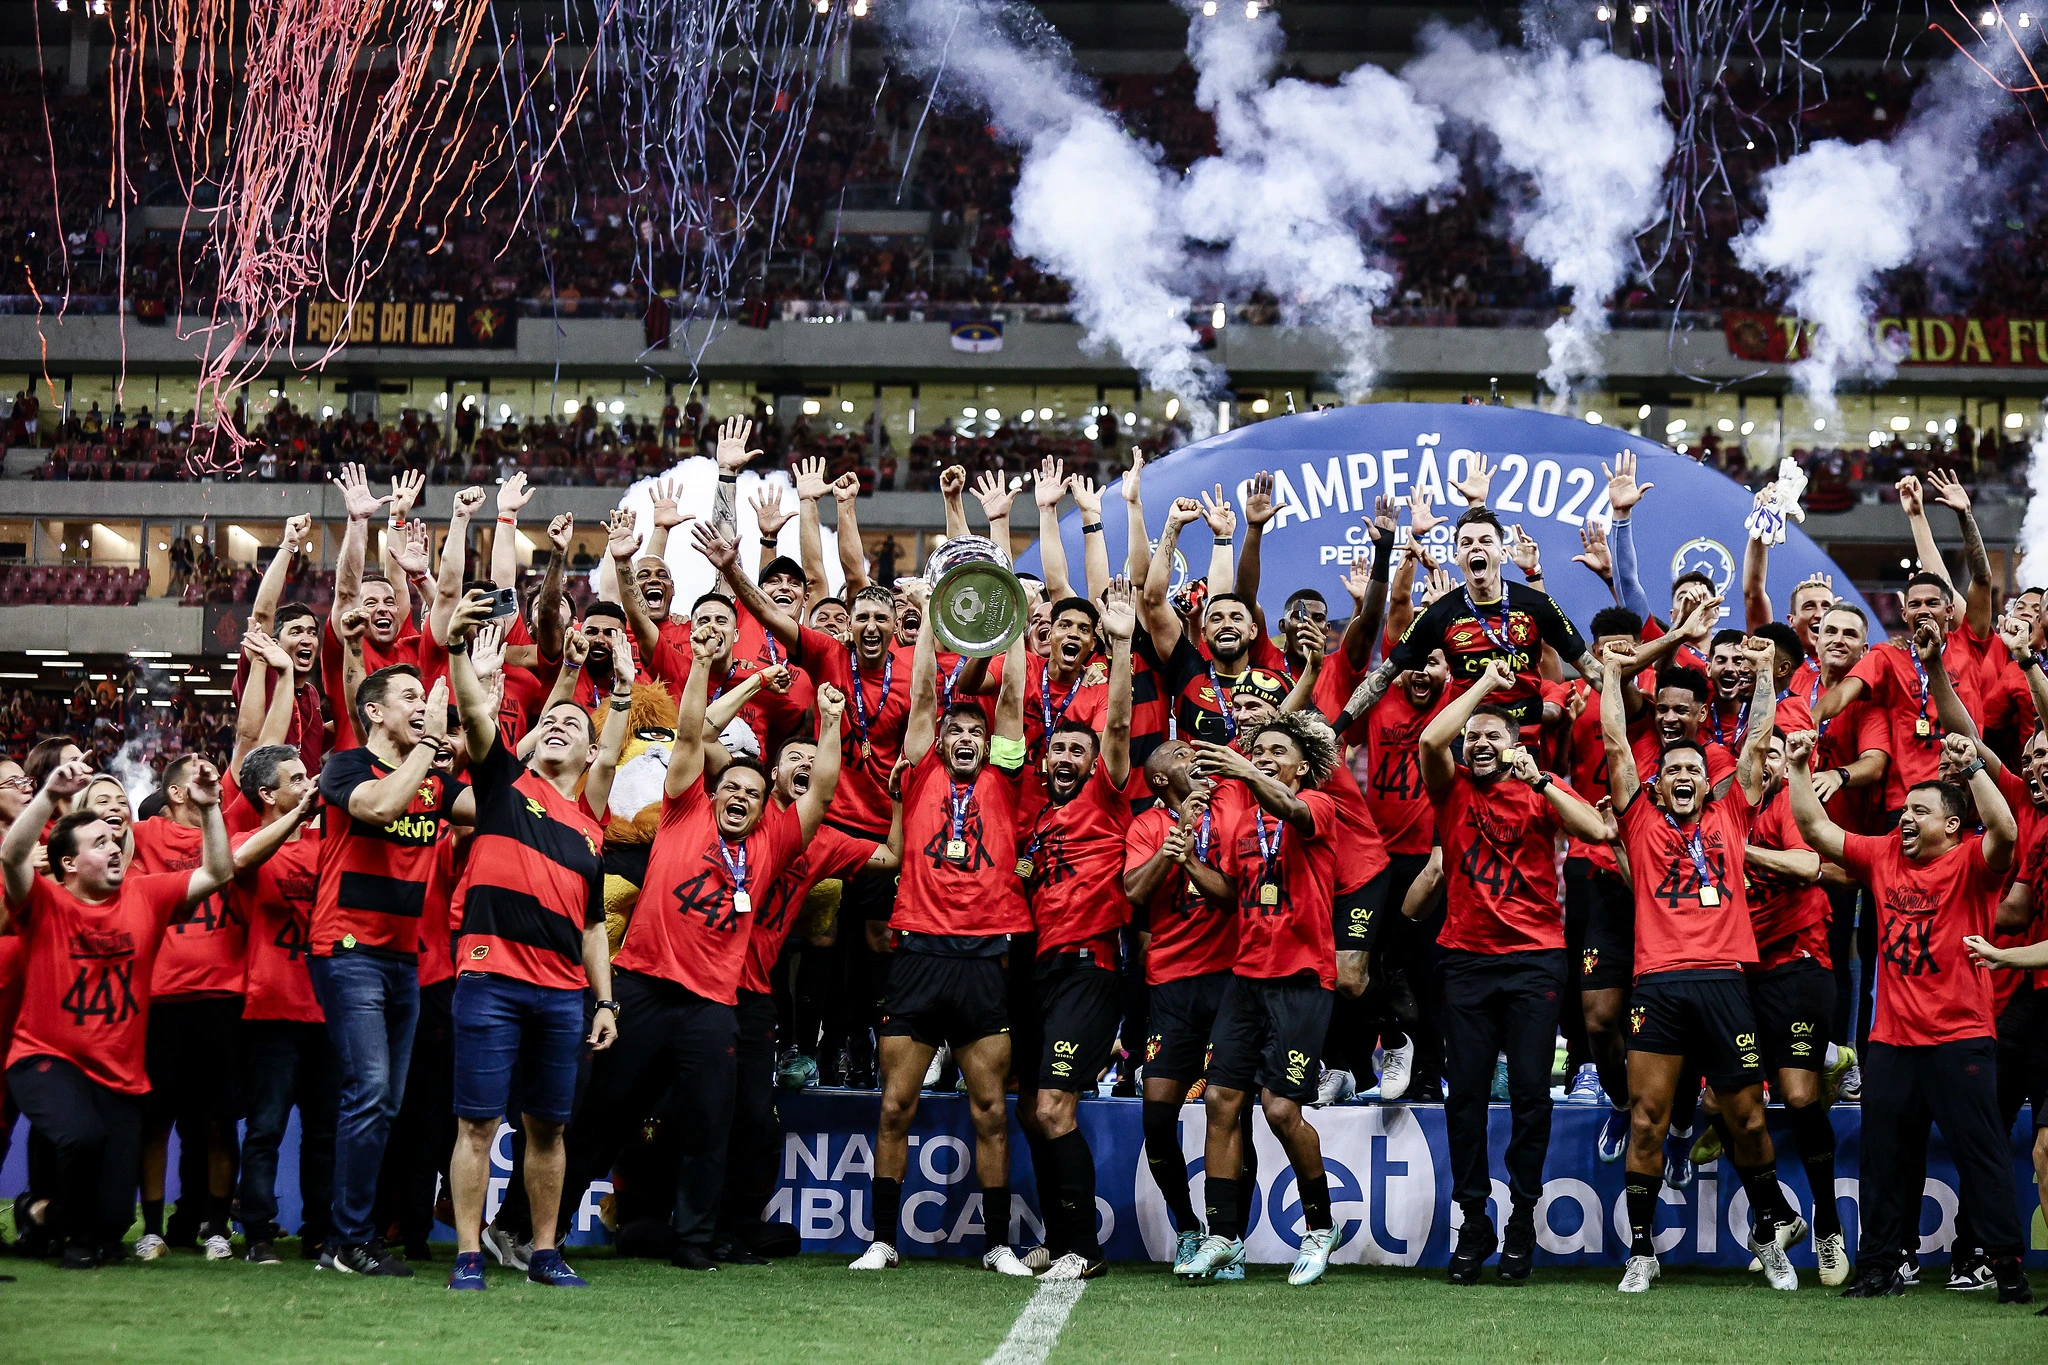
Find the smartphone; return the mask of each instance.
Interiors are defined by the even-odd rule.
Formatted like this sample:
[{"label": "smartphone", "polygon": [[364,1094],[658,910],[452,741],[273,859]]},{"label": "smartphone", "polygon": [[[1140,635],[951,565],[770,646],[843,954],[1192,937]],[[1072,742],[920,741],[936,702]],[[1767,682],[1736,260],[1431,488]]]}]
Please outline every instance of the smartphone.
[{"label": "smartphone", "polygon": [[516,616],[519,610],[518,596],[516,588],[500,588],[493,591],[490,617],[494,619]]}]

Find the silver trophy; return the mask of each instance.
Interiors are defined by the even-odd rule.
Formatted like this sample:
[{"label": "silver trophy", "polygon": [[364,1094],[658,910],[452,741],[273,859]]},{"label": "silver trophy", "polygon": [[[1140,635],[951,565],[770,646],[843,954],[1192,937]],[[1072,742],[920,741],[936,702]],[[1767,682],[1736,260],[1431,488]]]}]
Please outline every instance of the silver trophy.
[{"label": "silver trophy", "polygon": [[923,578],[931,585],[928,608],[938,641],[950,651],[969,657],[985,657],[1002,653],[1022,634],[1029,622],[1028,594],[1010,568],[1008,556],[992,541],[984,536],[967,535],[951,538],[937,548],[928,559]]}]

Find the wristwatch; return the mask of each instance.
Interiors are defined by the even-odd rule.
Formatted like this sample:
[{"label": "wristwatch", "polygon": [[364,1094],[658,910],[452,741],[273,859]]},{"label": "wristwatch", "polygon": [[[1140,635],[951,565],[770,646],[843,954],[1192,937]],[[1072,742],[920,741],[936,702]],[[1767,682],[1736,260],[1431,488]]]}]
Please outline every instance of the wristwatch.
[{"label": "wristwatch", "polygon": [[595,1003],[595,1009],[602,1010],[608,1010],[614,1014],[615,1020],[620,1014],[621,1008],[618,1002],[614,1000],[600,1000]]},{"label": "wristwatch", "polygon": [[1537,778],[1528,784],[1533,791],[1540,794],[1546,790],[1553,780],[1551,775],[1547,773],[1540,773]]},{"label": "wristwatch", "polygon": [[1985,770],[1986,764],[1980,757],[1970,765],[1958,771],[1954,778],[1958,783],[1966,784],[1972,780],[1976,774]]}]

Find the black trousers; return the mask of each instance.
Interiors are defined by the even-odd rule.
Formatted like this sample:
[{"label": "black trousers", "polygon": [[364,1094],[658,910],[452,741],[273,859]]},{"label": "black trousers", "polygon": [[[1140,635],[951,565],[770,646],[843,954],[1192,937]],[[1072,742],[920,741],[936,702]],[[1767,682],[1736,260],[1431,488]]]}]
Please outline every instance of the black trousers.
[{"label": "black trousers", "polygon": [[72,1246],[92,1248],[119,1242],[134,1217],[143,1123],[143,1101],[97,1084],[66,1059],[38,1055],[16,1063],[7,1070],[8,1093],[49,1145],[52,1166],[47,1192],[54,1197],[67,1238]]},{"label": "black trousers", "polygon": [[630,1137],[669,1095],[679,1151],[674,1221],[679,1243],[709,1249],[724,1185],[728,1138],[733,1114],[739,1032],[736,1008],[697,995],[678,984],[634,971],[614,973],[614,994],[622,1008],[619,1041],[595,1057],[585,1098],[567,1132],[568,1168],[563,1190],[562,1230],[572,1230],[575,1210],[592,1181],[605,1175]]},{"label": "black trousers", "polygon": [[373,1225],[381,1232],[395,1224],[406,1244],[427,1243],[433,1229],[437,1187],[446,1180],[455,1140],[452,1005],[456,981],[452,978],[419,989],[419,1010],[400,1108],[393,1121],[380,1173]]},{"label": "black trousers", "polygon": [[[1423,917],[1398,925],[1397,942],[1401,945],[1395,964],[1406,976],[1418,1015],[1411,1032],[1415,1047],[1411,1082],[1406,1097],[1410,1102],[1425,1102],[1439,1098],[1442,1079],[1448,1076],[1447,1022],[1444,1010],[1444,964],[1446,953],[1437,940],[1446,918],[1447,902],[1441,889]],[[1391,855],[1387,910],[1399,919],[1401,906],[1412,884],[1426,866],[1426,855]]]},{"label": "black trousers", "polygon": [[1911,1149],[1924,1131],[1924,1112],[1941,1128],[1959,1176],[1961,1205],[1976,1239],[1992,1258],[2021,1255],[2024,1245],[2012,1173],[2009,1131],[2000,1121],[1994,1039],[1982,1038],[1921,1047],[1901,1047],[1873,1041],[1864,1060],[1860,1218],[1858,1260],[1861,1265],[1896,1266],[1907,1237],[1916,1232],[1924,1176],[1914,1175]]},{"label": "black trousers", "polygon": [[731,1120],[725,1185],[717,1222],[719,1241],[734,1239],[761,1216],[765,1205],[773,1194],[781,1141],[774,1100],[778,1019],[773,995],[740,990],[736,1010],[738,1039],[735,1056],[734,1106]]},{"label": "black trousers", "polygon": [[1857,938],[1856,916],[1860,887],[1821,883],[1830,904],[1828,943],[1836,987],[1834,1015],[1830,1038],[1836,1044],[1846,1046],[1855,1044],[1860,1040],[1855,1032],[1857,1003],[1852,957]]},{"label": "black trousers", "polygon": [[1550,1080],[1560,1008],[1569,975],[1563,950],[1542,950],[1493,955],[1451,950],[1443,953],[1443,1012],[1447,1092],[1444,1112],[1451,1157],[1453,1196],[1461,1205],[1484,1203],[1490,1192],[1487,1133],[1490,1088],[1497,1055],[1506,1052],[1512,1125],[1506,1160],[1509,1187],[1516,1202],[1534,1202],[1542,1193],[1542,1174],[1552,1123]]}]

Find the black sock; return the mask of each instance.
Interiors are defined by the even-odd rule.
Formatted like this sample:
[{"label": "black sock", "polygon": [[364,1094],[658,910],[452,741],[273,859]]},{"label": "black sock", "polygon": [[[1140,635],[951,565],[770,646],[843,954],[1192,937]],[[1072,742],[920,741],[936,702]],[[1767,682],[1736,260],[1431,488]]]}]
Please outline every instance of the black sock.
[{"label": "black sock", "polygon": [[1148,1166],[1168,1208],[1176,1233],[1201,1232],[1201,1227],[1193,1212],[1185,1158],[1180,1145],[1178,1128],[1180,1106],[1177,1102],[1144,1100],[1141,1107],[1141,1120]]},{"label": "black sock", "polygon": [[[1258,1111],[1259,1105],[1248,1101],[1243,1105],[1240,1123],[1241,1140],[1240,1145],[1240,1173],[1237,1181],[1243,1190],[1256,1190],[1258,1167],[1257,1151],[1254,1129],[1254,1116]],[[1236,1236],[1242,1237],[1241,1226]]]},{"label": "black sock", "polygon": [[902,1189],[900,1180],[876,1176],[871,1183],[873,1203],[872,1215],[875,1241],[894,1247],[897,1240]]},{"label": "black sock", "polygon": [[1054,1259],[1066,1252],[1065,1226],[1059,1214],[1061,1191],[1061,1170],[1051,1140],[1027,1130],[1026,1139],[1032,1158],[1041,1217],[1044,1225],[1043,1246]]},{"label": "black sock", "polygon": [[1790,1222],[1795,1216],[1786,1201],[1777,1181],[1776,1166],[1774,1160],[1754,1168],[1735,1167],[1751,1201],[1754,1238],[1759,1243],[1772,1234],[1779,1225]]},{"label": "black sock", "polygon": [[1205,1181],[1208,1223],[1210,1235],[1231,1239],[1240,1239],[1242,1234],[1239,1181],[1211,1175]]},{"label": "black sock", "polygon": [[984,1252],[1009,1244],[1012,1200],[1010,1186],[1004,1186],[983,1189],[985,1239]]},{"label": "black sock", "polygon": [[1323,1230],[1332,1227],[1331,1204],[1327,1174],[1323,1173],[1311,1178],[1298,1181],[1304,1220],[1309,1230]]},{"label": "black sock", "polygon": [[1814,1233],[1820,1237],[1834,1236],[1842,1232],[1834,1191],[1835,1183],[1836,1137],[1827,1105],[1817,1102],[1800,1108],[1790,1109],[1788,1114],[1803,1167],[1812,1191]]},{"label": "black sock", "polygon": [[1655,1257],[1654,1226],[1661,1175],[1648,1175],[1630,1172],[1626,1176],[1626,1201],[1631,1235],[1630,1256]]},{"label": "black sock", "polygon": [[1066,1250],[1080,1254],[1090,1262],[1102,1260],[1102,1254],[1097,1237],[1097,1213],[1095,1204],[1096,1170],[1091,1150],[1077,1128],[1048,1142],[1060,1172],[1059,1206]]},{"label": "black sock", "polygon": [[1671,1105],[1669,1131],[1671,1137],[1690,1138],[1695,1132],[1700,1086],[1698,1077],[1680,1081]]},{"label": "black sock", "polygon": [[145,1199],[142,1201],[144,1233],[159,1236],[163,1236],[165,1200],[161,1199],[152,1200]]},{"label": "black sock", "polygon": [[1710,1116],[1710,1124],[1721,1140],[1725,1152],[1729,1153],[1731,1162],[1735,1144],[1733,1134],[1722,1113],[1717,1112]]}]

